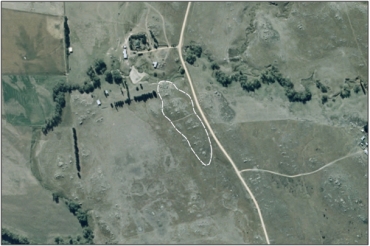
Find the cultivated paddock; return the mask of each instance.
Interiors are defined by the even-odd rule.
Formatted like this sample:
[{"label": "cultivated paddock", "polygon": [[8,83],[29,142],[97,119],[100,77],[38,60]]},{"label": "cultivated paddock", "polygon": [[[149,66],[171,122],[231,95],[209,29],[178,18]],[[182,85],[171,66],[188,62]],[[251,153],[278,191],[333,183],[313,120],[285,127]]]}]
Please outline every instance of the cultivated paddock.
[{"label": "cultivated paddock", "polygon": [[17,11],[8,9],[2,9],[2,74],[65,74],[64,50],[63,37],[64,36],[63,17]]}]

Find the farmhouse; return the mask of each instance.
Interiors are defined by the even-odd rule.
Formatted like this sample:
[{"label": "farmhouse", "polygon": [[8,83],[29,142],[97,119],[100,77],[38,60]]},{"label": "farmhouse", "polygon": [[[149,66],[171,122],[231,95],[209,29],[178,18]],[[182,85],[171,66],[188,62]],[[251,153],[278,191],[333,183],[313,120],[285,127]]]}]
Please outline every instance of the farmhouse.
[{"label": "farmhouse", "polygon": [[101,105],[101,101],[99,99],[96,101],[99,107]]}]

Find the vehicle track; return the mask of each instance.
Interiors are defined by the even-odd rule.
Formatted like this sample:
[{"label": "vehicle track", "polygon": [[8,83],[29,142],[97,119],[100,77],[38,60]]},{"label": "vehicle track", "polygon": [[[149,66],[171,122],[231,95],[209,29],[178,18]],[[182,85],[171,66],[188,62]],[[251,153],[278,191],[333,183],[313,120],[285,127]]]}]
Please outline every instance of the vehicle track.
[{"label": "vehicle track", "polygon": [[168,47],[170,47],[170,44],[167,38],[165,24],[164,18],[162,14],[154,7],[150,4],[146,3],[145,4],[150,7],[159,14],[162,20],[163,30],[164,34]]},{"label": "vehicle track", "polygon": [[314,171],[300,174],[293,175],[289,175],[283,174],[276,172],[268,170],[260,169],[245,169],[240,171],[240,173],[245,172],[251,171],[258,172],[266,172],[277,175],[286,177],[291,178],[299,177],[308,175],[313,174],[339,161],[347,158],[358,154],[362,152],[362,150],[351,154],[347,154],[347,155],[337,159],[331,162],[326,164],[318,169]]},{"label": "vehicle track", "polygon": [[209,130],[210,133],[222,152],[232,165],[238,177],[249,194],[255,205],[259,216],[267,244],[270,244],[270,242],[266,229],[260,208],[253,194],[243,178],[240,172],[234,162],[228,154],[216,136],[211,127],[201,108],[196,95],[191,78],[189,73],[182,55],[182,48],[184,32],[189,12],[191,6],[191,2],[189,2],[187,8],[184,19],[180,36],[178,48],[179,56],[181,62],[186,74],[192,93],[196,106]]}]

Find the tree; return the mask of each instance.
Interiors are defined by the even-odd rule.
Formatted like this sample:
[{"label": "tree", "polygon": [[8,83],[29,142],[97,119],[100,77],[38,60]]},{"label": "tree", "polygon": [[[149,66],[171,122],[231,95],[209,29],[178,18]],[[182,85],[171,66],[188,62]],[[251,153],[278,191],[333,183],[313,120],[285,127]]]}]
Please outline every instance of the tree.
[{"label": "tree", "polygon": [[106,71],[105,74],[105,81],[106,81],[111,84],[113,83],[113,77],[111,72],[110,71]]},{"label": "tree", "polygon": [[212,62],[211,66],[212,70],[216,70],[220,69],[219,65],[215,62]]},{"label": "tree", "polygon": [[328,96],[327,95],[323,95],[322,98],[322,104],[325,104],[328,100]]},{"label": "tree", "polygon": [[341,90],[340,94],[341,98],[344,98],[342,99],[350,97],[350,91],[348,87],[345,87]]},{"label": "tree", "polygon": [[57,203],[59,203],[59,197],[56,193],[52,193],[53,202],[54,201]]},{"label": "tree", "polygon": [[66,205],[68,206],[69,210],[72,214],[76,215],[76,213],[81,207],[82,206],[72,201],[67,201],[69,200],[65,201]]},{"label": "tree", "polygon": [[359,85],[355,85],[353,89],[356,94],[358,93],[361,89]]},{"label": "tree", "polygon": [[240,73],[235,73],[231,75],[230,78],[232,81],[239,81],[241,76]]},{"label": "tree", "polygon": [[87,220],[87,213],[80,208],[80,209],[77,210],[76,215],[76,216],[80,223],[82,227],[84,227],[88,225]]},{"label": "tree", "polygon": [[364,127],[364,130],[367,134],[368,133],[368,121]]},{"label": "tree", "polygon": [[316,80],[315,83],[317,88],[321,90],[322,93],[326,93],[327,91],[327,87],[320,82],[320,80]]},{"label": "tree", "polygon": [[93,231],[89,228],[84,228],[83,231],[83,236],[86,240],[86,243],[91,244],[93,243],[93,237],[94,239]]},{"label": "tree", "polygon": [[65,106],[65,94],[63,92],[59,92],[61,93],[58,93],[54,101],[62,108],[66,107]]},{"label": "tree", "polygon": [[71,84],[71,90],[79,90],[80,88],[81,87],[77,84],[73,84],[72,86]]},{"label": "tree", "polygon": [[93,82],[94,89],[95,88],[100,88],[101,86],[100,78],[99,77],[95,75],[92,80]]},{"label": "tree", "polygon": [[254,91],[260,88],[261,86],[261,85],[258,79],[256,79],[250,82],[247,81],[247,77],[246,75],[242,75],[240,78],[240,82],[243,89],[249,91]]},{"label": "tree", "polygon": [[278,76],[277,80],[280,85],[284,88],[288,88],[292,89],[294,86],[294,84],[289,80],[291,79],[279,77]]},{"label": "tree", "polygon": [[270,84],[275,82],[275,77],[268,71],[264,71],[266,72],[262,73],[260,78],[262,83],[266,84]]},{"label": "tree", "polygon": [[255,90],[259,89],[261,86],[261,84],[258,79],[254,79],[252,83],[253,86]]},{"label": "tree", "polygon": [[63,238],[62,238],[58,236],[58,238],[57,236],[54,240],[56,244],[64,244],[64,242]]},{"label": "tree", "polygon": [[90,83],[86,83],[83,87],[83,89],[85,93],[89,93],[94,91],[94,86]]},{"label": "tree", "polygon": [[219,70],[218,69],[215,73],[216,80],[220,83],[225,87],[227,87],[232,82],[230,78],[223,72]]},{"label": "tree", "polygon": [[101,75],[106,71],[107,67],[105,63],[102,59],[97,59],[99,60],[96,60],[94,64],[95,70],[98,75]]},{"label": "tree", "polygon": [[193,65],[196,60],[196,56],[193,54],[187,54],[186,56],[186,60],[189,64]]},{"label": "tree", "polygon": [[193,44],[191,46],[190,44],[189,50],[190,50],[192,54],[199,58],[200,58],[202,53],[202,49],[201,46]]},{"label": "tree", "polygon": [[113,78],[115,83],[118,84],[122,83],[123,81],[122,77],[119,71],[117,70],[113,70],[115,71],[112,71]]},{"label": "tree", "polygon": [[294,96],[296,96],[296,92],[291,88],[287,88],[285,91],[285,95],[288,97],[289,101],[294,101],[296,97]]}]

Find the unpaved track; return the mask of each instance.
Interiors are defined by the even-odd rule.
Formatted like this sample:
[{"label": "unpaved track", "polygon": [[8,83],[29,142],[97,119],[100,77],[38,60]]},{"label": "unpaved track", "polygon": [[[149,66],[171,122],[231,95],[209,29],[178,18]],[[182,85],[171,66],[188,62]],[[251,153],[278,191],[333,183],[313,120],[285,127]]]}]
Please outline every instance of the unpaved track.
[{"label": "unpaved track", "polygon": [[286,177],[291,178],[299,177],[308,175],[313,174],[320,171],[325,168],[339,161],[347,158],[358,154],[363,152],[362,150],[351,154],[347,154],[347,155],[337,159],[331,162],[326,164],[320,168],[314,171],[300,174],[293,175],[289,175],[283,174],[277,172],[261,169],[246,169],[239,171],[242,172],[246,172],[250,171],[259,172],[266,172],[277,175]]},{"label": "unpaved track", "polygon": [[269,238],[266,229],[260,208],[253,194],[242,177],[240,172],[233,161],[217,138],[210,125],[201,108],[196,95],[191,78],[188,71],[182,55],[182,48],[184,32],[189,11],[191,6],[191,2],[189,2],[185,15],[183,23],[180,37],[179,41],[178,50],[180,59],[190,85],[194,100],[198,110],[200,112],[201,116],[209,131],[212,136],[220,149],[232,165],[238,177],[249,194],[253,201],[255,205],[259,215],[267,244],[270,244]]},{"label": "unpaved track", "polygon": [[170,44],[167,38],[165,26],[165,23],[163,15],[154,7],[148,3],[145,3],[146,5],[150,7],[159,14],[162,20],[163,28],[164,35],[167,43],[168,47],[170,47]]}]

